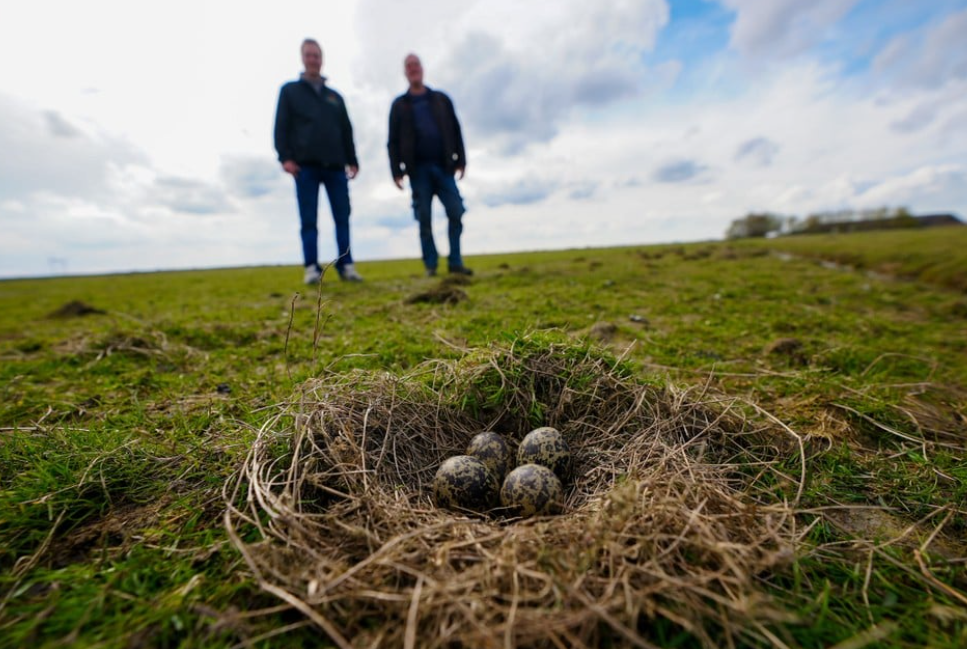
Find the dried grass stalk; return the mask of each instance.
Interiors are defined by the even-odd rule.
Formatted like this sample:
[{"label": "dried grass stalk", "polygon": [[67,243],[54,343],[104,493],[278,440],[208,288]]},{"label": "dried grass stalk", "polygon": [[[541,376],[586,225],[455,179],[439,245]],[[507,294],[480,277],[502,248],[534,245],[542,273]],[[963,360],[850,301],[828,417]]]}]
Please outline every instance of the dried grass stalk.
[{"label": "dried grass stalk", "polygon": [[[340,646],[505,647],[653,646],[654,638],[685,632],[709,648],[747,644],[782,645],[770,629],[791,618],[760,587],[757,579],[789,561],[795,538],[793,511],[764,485],[790,481],[771,466],[792,449],[758,444],[764,429],[732,409],[732,402],[700,391],[677,392],[641,384],[614,362],[584,350],[524,338],[507,347],[474,352],[458,362],[431,362],[404,376],[361,372],[310,380],[284,414],[262,430],[226,493],[228,532],[261,586],[305,613]],[[428,490],[436,467],[447,457],[462,452],[473,434],[490,428],[519,439],[537,423],[558,427],[570,442],[577,465],[564,516],[523,520],[459,515],[432,507]]]}]

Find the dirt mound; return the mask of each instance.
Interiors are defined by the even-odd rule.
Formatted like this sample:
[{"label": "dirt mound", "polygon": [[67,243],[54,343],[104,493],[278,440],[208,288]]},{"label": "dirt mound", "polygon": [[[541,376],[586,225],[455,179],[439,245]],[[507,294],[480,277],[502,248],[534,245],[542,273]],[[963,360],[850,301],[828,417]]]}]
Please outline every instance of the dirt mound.
[{"label": "dirt mound", "polygon": [[590,337],[601,342],[607,342],[613,339],[618,332],[617,326],[613,323],[606,321],[597,321],[590,327],[589,332]]},{"label": "dirt mound", "polygon": [[56,319],[62,319],[87,316],[91,315],[106,314],[104,310],[92,306],[78,300],[73,300],[66,303],[57,309],[48,314],[47,318]]},{"label": "dirt mound", "polygon": [[406,304],[428,303],[429,304],[456,304],[469,298],[467,293],[461,289],[446,282],[442,282],[435,287],[427,291],[414,294],[405,300]]},{"label": "dirt mound", "polygon": [[[775,439],[757,446],[764,427],[731,414],[728,399],[653,387],[634,380],[628,367],[591,348],[544,337],[518,337],[505,347],[470,352],[460,362],[429,362],[404,376],[365,372],[326,376],[306,383],[291,406],[259,434],[245,462],[226,489],[226,529],[262,588],[301,611],[342,647],[397,646],[450,647],[650,646],[684,634],[706,647],[767,643],[773,622],[787,618],[762,590],[760,579],[791,560],[794,538],[791,506],[765,486],[789,482],[771,464],[786,457]],[[574,455],[575,478],[565,486],[566,507],[563,515],[522,520],[493,515],[470,517],[434,508],[428,491],[441,460],[462,451],[475,432],[494,429],[518,440],[536,425],[555,426],[566,438]]]}]

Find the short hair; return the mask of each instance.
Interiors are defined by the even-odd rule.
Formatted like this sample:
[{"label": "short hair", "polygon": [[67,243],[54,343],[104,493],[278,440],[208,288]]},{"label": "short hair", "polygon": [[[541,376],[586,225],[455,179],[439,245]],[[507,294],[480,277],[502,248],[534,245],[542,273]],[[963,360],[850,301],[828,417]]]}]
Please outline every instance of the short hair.
[{"label": "short hair", "polygon": [[319,49],[322,54],[322,48],[318,41],[312,38],[305,38],[302,42],[300,48],[300,54],[304,52],[304,48],[308,45],[313,45]]}]

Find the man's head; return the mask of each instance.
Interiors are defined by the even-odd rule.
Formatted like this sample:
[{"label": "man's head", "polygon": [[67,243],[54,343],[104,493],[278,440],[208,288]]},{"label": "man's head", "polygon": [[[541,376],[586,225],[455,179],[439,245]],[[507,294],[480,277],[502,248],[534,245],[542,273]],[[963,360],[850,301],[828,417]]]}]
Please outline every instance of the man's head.
[{"label": "man's head", "polygon": [[406,56],[404,60],[404,74],[411,87],[422,87],[423,83],[423,70],[421,62],[417,55],[411,53]]},{"label": "man's head", "polygon": [[323,62],[323,56],[321,47],[317,41],[307,37],[302,43],[301,50],[302,61],[305,69],[306,75],[310,77],[316,77],[320,76]]}]

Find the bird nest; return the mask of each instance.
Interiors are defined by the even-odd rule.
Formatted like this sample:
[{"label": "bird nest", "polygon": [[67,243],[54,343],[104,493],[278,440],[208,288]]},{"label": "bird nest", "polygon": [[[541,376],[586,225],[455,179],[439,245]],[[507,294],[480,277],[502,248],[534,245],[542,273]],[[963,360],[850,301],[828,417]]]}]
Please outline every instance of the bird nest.
[{"label": "bird nest", "polygon": [[[753,420],[736,401],[699,389],[684,391],[635,378],[628,365],[588,347],[532,336],[498,347],[468,352],[459,362],[431,361],[404,375],[360,371],[311,379],[274,420],[260,431],[246,459],[226,490],[228,532],[260,586],[299,611],[341,647],[546,647],[653,646],[677,638],[709,647],[777,643],[776,625],[789,617],[762,587],[764,578],[789,564],[795,543],[794,512],[776,491],[796,486],[776,465],[796,454],[765,422]],[[467,516],[433,507],[429,493],[435,470],[445,458],[462,453],[473,434],[493,429],[518,440],[536,425],[554,426],[564,434],[573,452],[574,478],[566,486],[566,509],[560,516],[519,519],[496,515]]]}]

